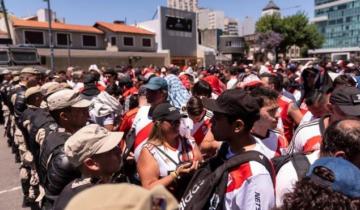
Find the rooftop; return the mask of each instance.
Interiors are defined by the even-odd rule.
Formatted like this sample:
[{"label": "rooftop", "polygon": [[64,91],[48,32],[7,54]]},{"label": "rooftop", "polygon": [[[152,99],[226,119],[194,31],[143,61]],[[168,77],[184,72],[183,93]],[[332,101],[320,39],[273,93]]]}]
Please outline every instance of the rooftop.
[{"label": "rooftop", "polygon": [[[52,29],[55,30],[70,31],[81,32],[92,33],[101,34],[104,33],[100,30],[92,26],[78,25],[68,24],[56,22],[52,22]],[[12,23],[14,27],[33,28],[44,29],[48,29],[49,25],[49,23],[47,22],[43,22],[31,20],[25,20],[14,18],[12,18]]]},{"label": "rooftop", "polygon": [[274,0],[270,0],[266,7],[262,10],[264,11],[273,9],[277,10],[281,10],[280,9],[273,1]]},{"label": "rooftop", "polygon": [[154,33],[136,26],[131,26],[121,23],[116,23],[100,22],[96,22],[94,26],[94,27],[101,26],[113,32],[117,33],[121,32],[122,33],[139,34],[146,35],[155,35]]}]

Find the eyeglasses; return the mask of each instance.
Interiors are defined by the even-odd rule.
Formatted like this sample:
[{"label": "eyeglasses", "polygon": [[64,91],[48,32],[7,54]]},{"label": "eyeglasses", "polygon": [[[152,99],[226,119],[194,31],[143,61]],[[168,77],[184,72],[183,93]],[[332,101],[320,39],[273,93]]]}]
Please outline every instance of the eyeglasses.
[{"label": "eyeglasses", "polygon": [[173,126],[178,126],[180,124],[180,120],[168,121],[170,120],[166,120],[164,121],[168,122]]}]

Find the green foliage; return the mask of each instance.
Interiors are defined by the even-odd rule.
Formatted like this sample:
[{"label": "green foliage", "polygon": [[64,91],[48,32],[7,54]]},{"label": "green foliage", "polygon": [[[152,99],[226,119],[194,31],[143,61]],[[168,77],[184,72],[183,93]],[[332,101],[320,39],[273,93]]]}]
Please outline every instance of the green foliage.
[{"label": "green foliage", "polygon": [[271,15],[273,16],[267,15],[269,16],[264,16],[259,19],[256,24],[256,32],[260,33],[264,33],[269,31],[273,31],[279,33],[282,29],[282,19],[280,15]]},{"label": "green foliage", "polygon": [[324,37],[318,32],[316,25],[310,24],[308,18],[304,12],[300,12],[294,15],[285,17],[280,17],[279,15],[267,16],[262,16],[256,24],[256,33],[265,33],[271,31],[275,32],[281,35],[283,39],[279,46],[279,51],[284,53],[287,49],[293,45],[296,45],[302,48],[313,49],[321,47],[324,41]]}]

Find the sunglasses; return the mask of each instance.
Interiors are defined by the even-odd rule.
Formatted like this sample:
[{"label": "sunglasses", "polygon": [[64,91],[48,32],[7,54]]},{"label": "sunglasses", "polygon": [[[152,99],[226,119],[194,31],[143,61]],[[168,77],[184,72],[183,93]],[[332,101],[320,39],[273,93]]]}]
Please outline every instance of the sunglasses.
[{"label": "sunglasses", "polygon": [[176,126],[180,124],[180,120],[175,120],[171,121],[169,120],[165,120],[165,121],[170,123],[172,126]]}]

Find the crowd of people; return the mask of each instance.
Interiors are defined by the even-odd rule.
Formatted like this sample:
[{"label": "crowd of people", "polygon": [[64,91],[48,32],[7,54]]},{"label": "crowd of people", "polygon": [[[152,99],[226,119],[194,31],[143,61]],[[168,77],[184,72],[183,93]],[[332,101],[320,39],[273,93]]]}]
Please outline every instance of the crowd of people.
[{"label": "crowd of people", "polygon": [[26,67],[19,72],[0,69],[0,81],[1,104],[0,123],[4,125],[6,140],[20,166],[20,175],[23,197],[23,205],[36,209],[154,209],[232,209],[360,209],[360,81],[360,68],[344,60],[336,63],[310,62],[304,64],[284,62],[275,65],[249,64],[217,65],[204,68],[189,65],[182,67],[172,65],[162,68],[151,66],[142,67],[100,68],[93,64],[87,69],[73,67],[55,72],[43,72],[34,67]]}]

